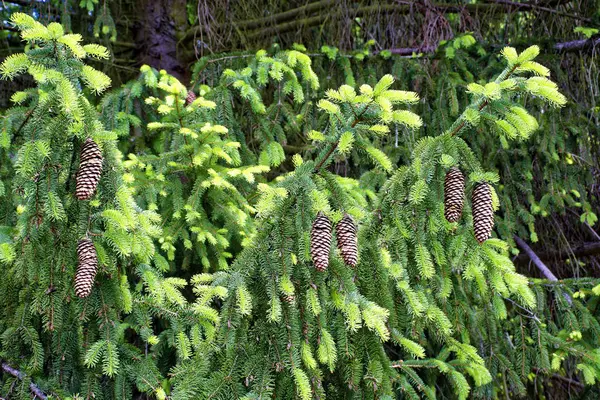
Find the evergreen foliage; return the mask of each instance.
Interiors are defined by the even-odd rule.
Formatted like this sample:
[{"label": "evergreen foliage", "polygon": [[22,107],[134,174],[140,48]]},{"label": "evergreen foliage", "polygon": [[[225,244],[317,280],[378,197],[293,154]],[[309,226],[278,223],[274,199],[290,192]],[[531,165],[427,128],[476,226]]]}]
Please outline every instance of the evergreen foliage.
[{"label": "evergreen foliage", "polygon": [[[591,109],[571,102],[558,110],[556,106],[565,104],[565,98],[547,78],[551,71],[556,80],[564,84],[570,81],[558,63],[553,63],[549,57],[543,58],[552,68],[547,68],[530,58],[538,52],[523,55],[525,61],[504,85],[518,85],[520,90],[499,91],[492,78],[499,75],[505,66],[497,54],[489,52],[468,32],[442,44],[434,59],[394,57],[385,52],[376,53],[366,46],[364,51],[344,53],[331,46],[323,46],[321,51],[311,52],[312,68],[319,78],[321,88],[311,97],[318,99],[330,89],[345,84],[358,87],[364,83],[374,85],[378,77],[389,73],[409,88],[420,93],[423,100],[415,103],[414,110],[423,120],[423,129],[409,131],[402,125],[391,124],[392,135],[385,135],[375,141],[376,147],[385,152],[395,165],[408,163],[420,137],[436,135],[451,128],[462,108],[481,106],[490,95],[494,100],[494,107],[487,107],[484,113],[470,112],[453,126],[477,122],[477,135],[470,136],[467,141],[486,170],[496,172],[502,183],[497,189],[504,208],[496,217],[498,234],[511,245],[511,253],[517,251],[511,236],[515,233],[536,243],[540,238],[536,221],[556,213],[564,213],[567,207],[588,224],[596,223],[598,206],[594,195],[587,192],[594,182],[591,172],[596,164],[594,148],[596,125]],[[327,119],[316,115],[316,101],[292,108],[298,125],[292,129],[281,116],[277,119],[287,132],[284,149],[288,158],[299,151],[306,157],[314,157],[314,148],[304,138],[319,137],[319,131],[326,129]],[[193,76],[197,84],[217,81],[224,68],[244,69],[254,54],[240,53],[227,56],[220,55],[206,56],[197,63]],[[372,192],[378,190],[386,179],[380,170],[365,174],[364,158],[353,154],[350,158],[334,159],[336,173],[361,179],[362,187]],[[524,105],[514,105],[507,97],[515,94],[527,99],[548,98],[548,105],[541,108],[536,119],[524,112]],[[525,88],[519,75],[528,71],[532,75]],[[554,232],[541,237],[546,243],[556,241]],[[481,98],[479,103],[471,105],[469,92]],[[511,59],[515,61],[514,50],[507,50]],[[241,112],[236,120],[246,121]],[[297,130],[304,134],[298,137]]]},{"label": "evergreen foliage", "polygon": [[[310,399],[316,397],[342,398],[353,393],[373,393],[373,382],[362,374],[381,374],[391,369],[382,344],[389,339],[390,333],[386,324],[390,312],[361,294],[354,281],[354,271],[343,263],[342,255],[329,256],[327,269],[312,264],[310,252],[313,221],[318,214],[316,227],[331,238],[331,221],[341,221],[345,211],[364,218],[366,201],[360,202],[348,195],[340,183],[340,178],[324,170],[334,152],[343,154],[353,149],[367,153],[372,149],[371,138],[386,130],[388,123],[419,119],[409,111],[395,108],[400,104],[414,102],[416,94],[389,89],[394,79],[385,75],[374,87],[363,85],[358,95],[353,87],[347,86],[327,92],[327,98],[318,101],[318,106],[329,118],[330,128],[322,134],[322,144],[317,160],[305,160],[297,156],[293,159],[296,169],[274,186],[259,185],[262,195],[256,207],[259,215],[257,233],[252,242],[238,257],[227,274],[217,274],[216,284],[226,286],[229,294],[221,308],[221,320],[228,321],[221,326],[217,342],[221,344],[213,360],[208,384],[203,378],[202,371],[193,376],[192,365],[200,360],[192,359],[189,376],[174,382],[173,398],[180,398],[183,386],[200,398],[258,398],[265,397]],[[392,394],[392,383],[382,375],[380,392]],[[390,164],[383,153],[376,153],[382,164]],[[294,302],[281,301],[294,294]],[[331,244],[331,240],[323,240],[321,244]],[[224,383],[215,386],[211,381]]]},{"label": "evergreen foliage", "polygon": [[[348,56],[329,46],[310,56],[303,46],[230,56],[231,68],[221,68],[219,56],[203,58],[195,65],[192,89],[167,73],[143,66],[139,78],[104,96],[96,109],[85,96],[104,93],[111,79],[83,61],[109,56],[101,45],[81,45],[81,39],[54,22],[46,26],[18,12],[11,19],[27,43],[26,52],[9,57],[0,66],[1,77],[11,79],[26,72],[34,77],[36,87],[12,95],[14,105],[3,118],[0,139],[0,261],[3,271],[0,323],[0,356],[57,397],[123,399],[145,396],[161,399],[281,399],[506,398],[530,396],[554,374],[579,379],[590,399],[600,395],[600,323],[597,316],[600,284],[592,279],[553,282],[529,279],[517,272],[510,258],[511,232],[525,230],[535,235],[536,197],[565,168],[556,161],[541,182],[514,180],[509,174],[532,157],[546,157],[559,147],[565,150],[580,143],[568,135],[539,135],[553,109],[567,103],[545,67],[535,61],[540,49],[533,45],[520,53],[508,46],[499,57],[480,53],[489,65],[477,78],[463,56],[481,50],[469,34],[446,44],[442,68],[457,67],[439,86],[424,82],[425,68],[418,60],[392,60],[385,54],[372,58],[366,50]],[[563,188],[547,195],[543,211],[561,208],[569,195],[579,197],[583,220],[593,223],[590,194],[569,179]],[[395,89],[395,80],[415,81],[421,92],[444,103],[436,112],[414,92]],[[30,399],[28,384],[15,386],[15,377],[2,378],[2,393]],[[324,74],[339,67],[342,74]],[[499,216],[494,230],[492,212]]]},{"label": "evergreen foliage", "polygon": [[[1,337],[0,356],[34,378],[43,389],[60,397],[78,393],[85,398],[130,398],[135,391],[160,393],[163,374],[160,369],[161,357],[177,352],[179,334],[188,328],[198,333],[214,329],[216,310],[194,308],[186,302],[180,290],[187,283],[179,278],[165,278],[163,264],[150,264],[155,253],[154,241],[160,234],[160,216],[154,211],[141,209],[134,201],[131,189],[124,184],[121,154],[117,149],[115,132],[106,130],[99,120],[95,109],[83,94],[84,88],[99,93],[106,89],[111,80],[83,62],[87,57],[106,57],[106,49],[96,45],[82,45],[80,35],[64,34],[63,28],[54,22],[45,27],[27,15],[16,13],[11,17],[29,46],[26,52],[8,58],[0,67],[3,78],[11,78],[26,72],[33,76],[37,87],[13,95],[14,107],[8,110],[4,132],[9,141],[2,146],[2,158],[14,172],[5,196],[8,205],[2,228],[0,260],[3,270],[0,323]],[[96,159],[100,150],[104,160],[101,177],[94,195],[88,200],[77,200],[76,195],[76,172],[91,155]],[[30,398],[27,385],[15,386],[10,379],[3,387],[4,393],[17,392],[19,397]],[[84,151],[79,158],[81,146],[90,139],[99,145],[91,153]]]},{"label": "evergreen foliage", "polygon": [[[124,164],[127,171],[125,178],[144,206],[163,212],[163,232],[159,239],[160,246],[169,260],[174,260],[177,242],[182,241],[184,252],[183,268],[190,264],[201,264],[205,270],[227,269],[230,247],[237,248],[252,232],[252,215],[254,210],[247,200],[248,194],[252,189],[257,175],[269,171],[269,166],[244,163],[240,149],[241,145],[226,127],[215,123],[216,103],[205,98],[210,89],[205,86],[201,88],[200,95],[187,105],[188,91],[178,80],[162,71],[158,72],[144,65],[139,82],[143,82],[145,89],[157,94],[145,98],[144,102],[151,107],[156,120],[148,123],[147,127],[149,134],[147,151],[141,154],[130,154]],[[110,104],[106,103],[104,109],[111,109]]]}]

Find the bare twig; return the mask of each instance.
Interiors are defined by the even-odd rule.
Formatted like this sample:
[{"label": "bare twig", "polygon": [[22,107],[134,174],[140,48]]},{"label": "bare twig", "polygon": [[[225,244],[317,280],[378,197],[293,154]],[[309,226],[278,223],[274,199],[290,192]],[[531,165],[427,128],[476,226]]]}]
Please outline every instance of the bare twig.
[{"label": "bare twig", "polygon": [[[22,381],[26,378],[26,375],[22,372],[12,367],[6,362],[2,362],[1,366],[3,371],[8,374]],[[38,398],[42,400],[47,400],[47,395],[36,385],[32,382],[29,386],[31,392]]]},{"label": "bare twig", "polygon": [[556,9],[556,7],[551,8],[542,6],[537,4],[533,4],[528,2],[516,2],[508,0],[487,0],[488,3],[499,4],[505,5],[509,7],[513,7],[518,9],[531,10],[536,10],[557,15],[564,17],[576,19],[585,22],[591,22],[591,19],[586,17],[561,11]]},{"label": "bare twig", "polygon": [[[516,235],[513,236],[513,237],[518,246],[525,252],[534,264],[549,281],[558,281],[558,279],[546,265],[542,261],[528,245],[525,241]],[[572,303],[572,299],[568,294],[564,293],[563,294],[570,306]]]},{"label": "bare twig", "polygon": [[546,265],[542,261],[528,245],[525,241],[518,236],[514,235],[513,237],[518,246],[526,253],[531,260],[547,279],[551,281],[558,281],[558,279]]},{"label": "bare twig", "polygon": [[[538,257],[542,260],[561,260],[568,259],[572,256],[577,257],[584,257],[591,256],[600,255],[600,242],[594,242],[592,243],[584,243],[568,251],[553,251],[538,253]],[[528,257],[524,255],[519,255],[515,260],[516,263],[520,263],[526,261]]]},{"label": "bare twig", "polygon": [[537,374],[544,375],[550,376],[549,377],[561,380],[567,383],[582,388],[586,386],[580,382],[563,376],[558,374],[555,374],[547,375],[544,370],[538,369],[540,368],[535,368],[535,367],[531,369]]}]

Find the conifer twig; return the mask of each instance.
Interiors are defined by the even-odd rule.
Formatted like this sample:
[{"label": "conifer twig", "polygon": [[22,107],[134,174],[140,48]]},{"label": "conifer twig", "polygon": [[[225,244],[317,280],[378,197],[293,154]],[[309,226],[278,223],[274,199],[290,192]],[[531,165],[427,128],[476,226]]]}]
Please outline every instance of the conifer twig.
[{"label": "conifer twig", "polygon": [[[26,378],[26,375],[22,372],[12,367],[6,362],[2,362],[2,370],[6,373],[22,381]],[[29,385],[30,391],[37,397],[42,400],[47,400],[48,396],[36,385],[32,381]]]},{"label": "conifer twig", "polygon": [[[318,162],[314,170],[314,173],[318,173],[319,171],[339,145],[339,139],[333,143],[328,151],[324,156],[323,159]],[[351,125],[353,129],[358,123],[362,121],[362,117],[369,108],[372,103],[373,102],[369,102],[361,112],[357,116],[355,113],[355,119]]]},{"label": "conifer twig", "polygon": [[24,119],[15,133],[14,136],[18,136],[20,132],[29,120],[31,117],[37,106],[33,108],[25,113],[25,119]]},{"label": "conifer twig", "polygon": [[317,174],[322,167],[339,145],[339,141],[337,141],[333,143],[328,151],[315,167],[314,172]]},{"label": "conifer twig", "polygon": [[[450,136],[454,136],[466,125],[465,118],[466,109],[457,119],[448,130],[450,132]],[[519,66],[519,64],[515,64],[515,65],[509,68],[508,67],[496,78],[495,83],[500,83],[504,81],[510,77]],[[482,110],[489,104],[488,100],[482,97],[473,103],[473,108],[477,108],[478,112]],[[469,109],[470,107],[466,108]]]}]

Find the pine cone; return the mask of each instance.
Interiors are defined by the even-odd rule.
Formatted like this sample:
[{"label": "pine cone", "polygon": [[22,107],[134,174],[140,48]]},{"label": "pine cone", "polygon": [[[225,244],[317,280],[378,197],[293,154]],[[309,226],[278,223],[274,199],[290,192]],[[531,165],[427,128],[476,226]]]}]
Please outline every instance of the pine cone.
[{"label": "pine cone", "polygon": [[310,246],[311,256],[316,269],[321,272],[327,269],[329,262],[329,255],[332,238],[332,222],[320,211],[312,225],[311,236],[311,241]]},{"label": "pine cone", "polygon": [[93,195],[99,182],[102,170],[102,164],[103,160],[101,151],[97,144],[90,138],[87,138],[82,147],[80,154],[80,164],[76,179],[76,195],[77,199],[82,200],[90,199]]},{"label": "pine cone", "polygon": [[190,104],[194,101],[196,100],[196,96],[194,92],[191,90],[190,89],[187,93],[186,100],[185,104],[186,106]]},{"label": "pine cone", "polygon": [[494,224],[494,220],[492,198],[492,193],[489,184],[484,182],[476,184],[472,194],[472,204],[473,224],[475,236],[478,242],[482,243],[491,237],[491,232]]},{"label": "pine cone", "polygon": [[289,304],[293,304],[295,300],[295,295],[293,294],[287,295],[289,294],[283,294],[282,297],[283,301]]},{"label": "pine cone", "polygon": [[92,290],[95,276],[97,271],[98,263],[96,251],[93,242],[88,239],[83,239],[78,242],[77,250],[78,258],[78,264],[75,281],[75,292],[78,297],[83,298],[89,296]]},{"label": "pine cone", "polygon": [[444,203],[445,207],[444,214],[446,219],[450,222],[457,222],[460,218],[464,203],[465,178],[459,169],[453,166],[447,173],[445,177],[444,192]]},{"label": "pine cone", "polygon": [[356,266],[358,259],[357,231],[357,227],[350,215],[346,214],[336,225],[336,231],[338,248],[343,259],[346,264],[352,267]]}]

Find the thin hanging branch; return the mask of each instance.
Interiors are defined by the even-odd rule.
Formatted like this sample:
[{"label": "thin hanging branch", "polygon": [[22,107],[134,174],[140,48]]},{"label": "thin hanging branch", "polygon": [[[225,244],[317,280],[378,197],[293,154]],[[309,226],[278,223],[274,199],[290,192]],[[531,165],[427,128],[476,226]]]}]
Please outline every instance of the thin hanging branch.
[{"label": "thin hanging branch", "polygon": [[[22,372],[12,367],[6,362],[2,362],[1,366],[3,371],[8,374],[22,381],[26,378],[26,375]],[[31,392],[38,398],[42,400],[47,400],[48,396],[36,385],[32,381],[29,386]]]}]

